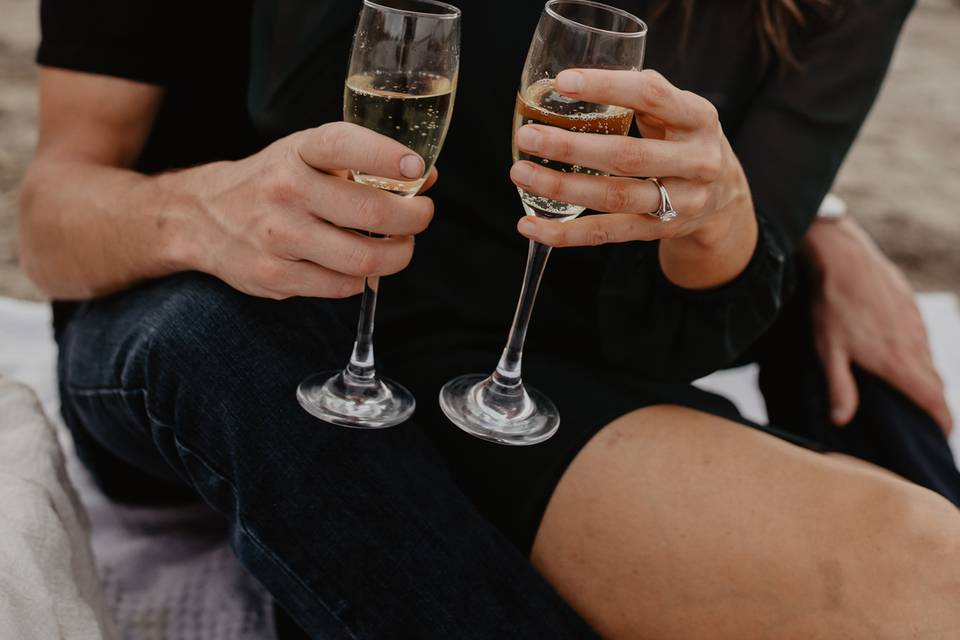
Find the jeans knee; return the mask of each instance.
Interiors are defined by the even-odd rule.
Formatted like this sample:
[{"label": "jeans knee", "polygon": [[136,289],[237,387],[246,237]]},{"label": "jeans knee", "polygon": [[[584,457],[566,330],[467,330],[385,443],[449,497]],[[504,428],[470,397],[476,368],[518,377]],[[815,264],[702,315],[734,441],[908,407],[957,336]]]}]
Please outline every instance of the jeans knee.
[{"label": "jeans knee", "polygon": [[283,373],[301,375],[298,369],[326,367],[335,357],[342,360],[349,352],[349,331],[339,321],[330,301],[303,299],[277,301],[258,298],[241,293],[213,277],[192,273],[177,276],[158,283],[146,302],[149,307],[143,315],[140,340],[150,384],[171,383],[195,387],[228,380],[236,390],[244,388],[244,381],[254,381]]},{"label": "jeans knee", "polygon": [[163,369],[184,372],[201,370],[209,366],[220,366],[228,364],[219,360],[235,346],[240,333],[244,333],[244,323],[239,321],[245,315],[244,308],[251,299],[214,278],[197,274],[184,274],[155,284],[149,298],[145,301],[140,332],[142,348],[150,362]]}]

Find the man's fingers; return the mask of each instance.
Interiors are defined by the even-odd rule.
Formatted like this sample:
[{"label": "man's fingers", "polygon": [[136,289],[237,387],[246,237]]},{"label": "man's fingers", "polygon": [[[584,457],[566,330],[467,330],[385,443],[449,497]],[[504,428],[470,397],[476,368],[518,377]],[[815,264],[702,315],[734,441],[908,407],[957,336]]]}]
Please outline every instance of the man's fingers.
[{"label": "man's fingers", "polygon": [[263,270],[268,272],[269,278],[264,281],[264,286],[271,297],[281,299],[299,296],[331,299],[348,297],[361,293],[363,289],[364,277],[352,276],[334,271],[307,261],[293,261],[278,259],[273,259],[265,264]]},{"label": "man's fingers", "polygon": [[673,127],[692,130],[716,126],[718,121],[716,109],[706,100],[689,92],[682,91],[671,84],[660,74],[653,70],[630,71],[588,69],[562,71],[555,80],[555,89],[562,94],[588,102],[615,105],[633,109],[640,114],[648,114]]},{"label": "man's fingers", "polygon": [[345,229],[340,228],[315,218],[307,218],[304,222],[278,231],[273,243],[273,250],[288,260],[305,260],[349,276],[360,276],[389,275],[403,270],[411,261],[413,250],[413,240],[411,236],[396,236],[381,238],[373,238]]},{"label": "man's fingers", "polygon": [[307,165],[322,171],[331,171],[347,169],[396,180],[416,180],[423,176],[425,166],[422,158],[404,145],[385,136],[360,126],[344,122],[333,122],[301,133],[297,142],[297,151],[300,157]]},{"label": "man's fingers", "polygon": [[935,376],[928,384],[929,393],[928,391],[929,398],[922,403],[918,403],[920,407],[926,410],[945,434],[948,436],[953,432],[953,418],[946,400],[943,386],[939,376]]},{"label": "man's fingers", "polygon": [[576,133],[554,127],[538,125],[526,125],[517,130],[516,139],[518,149],[531,155],[590,168],[618,176],[697,177],[697,169],[701,159],[691,145],[652,139],[641,139],[628,136]]},{"label": "man's fingers", "polygon": [[430,172],[425,181],[418,192],[418,195],[422,194],[429,190],[436,183],[438,179],[438,171],[436,167],[433,167]]},{"label": "man's fingers", "polygon": [[426,197],[406,198],[354,182],[319,174],[306,182],[305,204],[309,212],[340,227],[368,231],[383,235],[412,235],[422,232],[432,220],[434,209],[432,200]]},{"label": "man's fingers", "polygon": [[852,372],[850,359],[846,351],[835,345],[828,344],[819,350],[827,380],[831,410],[831,419],[834,425],[841,426],[848,424],[855,414],[859,403],[857,384]]},{"label": "man's fingers", "polygon": [[951,432],[953,427],[952,416],[946,401],[943,383],[939,375],[932,367],[932,363],[927,366],[902,366],[892,369],[885,378],[897,389],[932,417],[937,424],[948,436]]}]

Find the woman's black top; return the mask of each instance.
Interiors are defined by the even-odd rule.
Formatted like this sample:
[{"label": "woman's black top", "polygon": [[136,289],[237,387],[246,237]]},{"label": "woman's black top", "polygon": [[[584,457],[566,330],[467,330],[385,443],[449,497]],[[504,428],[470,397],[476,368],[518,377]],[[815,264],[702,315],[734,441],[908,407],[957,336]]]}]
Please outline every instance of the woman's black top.
[{"label": "woman's black top", "polygon": [[[651,378],[689,380],[730,364],[770,325],[790,288],[792,257],[878,92],[911,0],[852,0],[836,20],[811,20],[809,28],[794,33],[793,44],[801,69],[762,57],[753,19],[753,1],[699,0],[686,34],[676,6],[650,25],[645,66],[662,72],[673,84],[708,98],[718,109],[726,133],[748,176],[762,232],[754,257],[740,278],[714,290],[690,292],[668,283],[659,268],[655,243],[632,243],[555,251],[542,286],[527,351],[545,349]],[[166,99],[137,168],[148,173],[247,155],[286,133],[342,118],[343,80],[359,3],[324,0],[145,0],[134,3],[118,0],[43,0],[40,64],[127,78],[166,86]],[[431,193],[438,211],[432,227],[418,238],[413,266],[384,284],[377,341],[405,341],[441,350],[445,341],[468,341],[492,349],[491,365],[511,319],[526,254],[526,242],[514,229],[522,211],[516,190],[509,180],[511,123],[516,90],[528,45],[543,5],[542,0],[518,0],[512,3],[454,0],[463,10],[462,67],[452,126],[438,165],[441,179]],[[641,1],[615,3],[647,19],[655,4]]]}]

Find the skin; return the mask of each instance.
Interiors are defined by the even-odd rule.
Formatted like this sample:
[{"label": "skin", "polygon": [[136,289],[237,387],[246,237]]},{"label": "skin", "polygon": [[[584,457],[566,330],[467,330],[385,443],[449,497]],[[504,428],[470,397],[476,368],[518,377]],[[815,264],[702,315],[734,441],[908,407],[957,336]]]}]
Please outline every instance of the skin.
[{"label": "skin", "polygon": [[[552,495],[534,545],[531,561],[605,638],[691,639],[954,638],[960,623],[960,515],[948,501],[858,460],[812,453],[770,436],[691,409],[658,405],[623,416],[600,431],[577,456]],[[531,192],[609,213],[567,223],[525,219],[517,226],[524,235],[555,246],[584,245],[633,240],[660,240],[661,263],[668,278],[689,289],[721,285],[740,274],[756,244],[755,216],[743,171],[717,123],[716,112],[702,98],[674,88],[657,73],[579,70],[558,75],[556,89],[573,98],[634,108],[643,138],[589,135],[530,125],[518,129],[517,146],[533,155],[608,171],[612,178],[561,173],[525,161],[513,165],[512,180]],[[853,283],[843,276],[823,283],[830,300],[817,311],[837,319],[836,326],[818,326],[820,343],[849,346],[858,320],[880,320],[875,305],[844,315],[841,295],[834,295],[833,282]],[[654,186],[636,176],[661,176],[681,217],[664,225],[641,214],[656,210],[660,197]],[[856,353],[877,356],[877,344],[865,337]],[[834,277],[837,264],[817,263]],[[836,360],[836,349],[820,351]],[[810,246],[822,246],[824,239],[817,236]]]},{"label": "skin", "polygon": [[[812,454],[773,438],[687,409],[654,406],[622,417],[601,431],[579,454],[557,487],[537,536],[531,560],[604,636],[631,638],[949,638],[960,626],[960,524],[955,510],[940,498],[861,463]],[[50,296],[81,299],[120,291],[140,281],[190,269],[208,272],[250,295],[278,298],[299,295],[334,297],[358,293],[364,277],[400,271],[410,259],[413,236],[429,224],[433,206],[425,196],[405,199],[345,180],[345,167],[400,179],[422,170],[422,161],[385,137],[338,123],[291,135],[249,158],[154,176],[129,170],[149,133],[163,96],[162,88],[73,72],[41,70],[41,135],[37,154],[22,187],[21,252],[27,272]],[[624,160],[615,177],[575,183],[563,176],[530,181],[529,190],[569,189],[570,201],[597,208],[605,194],[614,212],[559,225],[525,218],[519,227],[525,234],[557,246],[659,238],[664,272],[680,286],[707,288],[737,277],[756,244],[756,227],[745,179],[708,106],[645,72],[562,89],[599,101],[626,86],[647,140],[613,157]],[[637,213],[655,210],[658,196],[649,183],[621,175],[662,175],[683,218],[666,226]],[[343,231],[343,226],[394,235],[388,239],[373,239]],[[569,139],[569,158],[588,152]]]},{"label": "skin", "polygon": [[952,431],[953,423],[946,401],[943,383],[934,366],[923,321],[912,289],[901,271],[883,255],[866,233],[851,218],[834,222],[826,221],[816,223],[804,239],[803,254],[815,277],[813,313],[817,349],[827,375],[833,422],[839,426],[847,424],[855,414],[859,403],[857,388],[850,366],[854,363],[882,378],[903,393],[931,416],[948,435]]},{"label": "skin", "polygon": [[[344,123],[333,123],[285,137],[253,156],[234,162],[219,162],[150,177],[129,169],[144,145],[164,95],[161,87],[69,71],[42,69],[40,73],[40,135],[37,153],[22,184],[20,250],[25,271],[47,295],[61,299],[85,299],[120,291],[142,280],[192,270],[211,274],[249,295],[279,299],[293,296],[346,297],[362,291],[363,277],[392,274],[405,268],[413,255],[413,235],[424,230],[433,217],[433,202],[424,196],[405,198],[346,180],[346,167],[399,180],[421,177],[424,160],[399,143],[364,128]],[[346,229],[371,231],[392,237],[373,239]]]},{"label": "skin", "polygon": [[536,566],[603,637],[615,639],[806,640],[946,640],[956,638],[960,620],[960,513],[943,498],[859,461],[813,453],[767,435],[687,408],[660,406],[636,411],[609,424],[579,453],[554,492],[538,532],[531,557]]},{"label": "skin", "polygon": [[[737,277],[747,265],[755,249],[758,231],[749,186],[742,168],[722,130],[716,110],[708,100],[675,87],[656,71],[610,71],[594,70],[567,70],[556,76],[555,89],[562,94],[583,101],[633,108],[642,137],[575,133],[548,126],[527,125],[518,129],[516,140],[519,149],[536,156],[607,171],[611,177],[558,172],[528,161],[515,162],[510,174],[514,183],[533,193],[607,213],[564,222],[525,217],[518,224],[519,231],[527,237],[552,246],[594,245],[613,242],[660,240],[660,260],[665,276],[681,287],[693,289],[713,288]],[[657,210],[661,199],[658,188],[638,176],[659,176],[681,217],[667,224],[643,214]]]}]

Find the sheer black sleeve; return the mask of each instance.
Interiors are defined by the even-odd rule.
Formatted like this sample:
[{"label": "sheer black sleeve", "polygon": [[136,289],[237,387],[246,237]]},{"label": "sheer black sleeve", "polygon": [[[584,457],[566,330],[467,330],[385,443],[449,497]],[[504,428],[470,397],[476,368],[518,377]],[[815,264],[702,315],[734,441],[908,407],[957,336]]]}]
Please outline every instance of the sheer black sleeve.
[{"label": "sheer black sleeve", "polygon": [[750,183],[756,207],[767,215],[772,232],[789,253],[793,252],[811,224],[821,201],[830,188],[841,164],[876,98],[890,62],[903,22],[914,4],[913,0],[854,0],[838,21],[796,38],[795,48],[801,67],[797,69],[775,67],[770,70],[764,86],[731,141]]},{"label": "sheer black sleeve", "polygon": [[731,282],[710,290],[691,290],[682,288],[669,281],[661,269],[655,243],[639,249],[633,245],[622,245],[616,249],[608,265],[599,296],[601,325],[609,329],[602,339],[606,361],[651,379],[684,382],[696,379],[731,364],[772,324],[781,306],[784,283],[789,280],[791,264],[762,214],[758,214],[759,233],[757,245],[750,261],[742,273]]},{"label": "sheer black sleeve", "polygon": [[799,69],[772,68],[737,130],[729,136],[750,182],[760,229],[758,244],[748,267],[732,283],[707,291],[684,290],[670,283],[661,271],[656,250],[619,247],[610,263],[600,295],[602,323],[611,330],[602,340],[607,360],[655,379],[689,381],[734,363],[774,321],[784,298],[791,291],[793,280],[793,253],[806,232],[877,95],[888,66],[902,24],[912,6],[912,0],[865,0],[848,8],[841,19],[797,40],[796,50],[803,67]]}]

